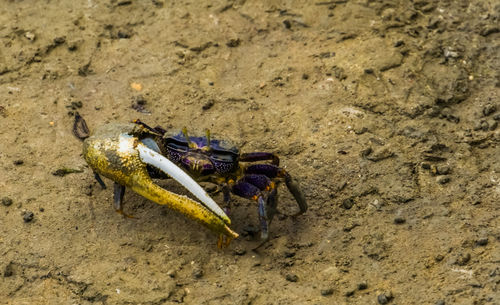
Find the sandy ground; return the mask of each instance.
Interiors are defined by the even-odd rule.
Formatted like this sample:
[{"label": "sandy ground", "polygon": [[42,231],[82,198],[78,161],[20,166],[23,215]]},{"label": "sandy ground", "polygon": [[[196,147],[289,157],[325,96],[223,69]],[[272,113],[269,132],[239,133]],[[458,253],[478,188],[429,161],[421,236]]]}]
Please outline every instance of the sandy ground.
[{"label": "sandy ground", "polygon": [[[0,3],[0,255],[0,304],[496,304],[500,304],[500,127],[500,4],[494,0],[429,1],[425,0],[247,1],[25,0]],[[271,225],[271,240],[257,252],[252,250],[260,240],[250,234],[258,225],[256,204],[233,196],[233,228],[242,235],[223,251],[216,248],[216,235],[201,226],[129,191],[125,196],[125,210],[137,219],[126,219],[112,210],[112,189],[101,190],[82,156],[82,144],[71,132],[75,110],[85,117],[91,130],[106,122],[127,122],[136,118],[171,130],[207,128],[236,142],[243,152],[266,151],[279,153],[284,167],[301,183],[311,209],[299,218],[287,217],[298,209],[285,187],[280,187],[280,214]],[[185,191],[174,183],[158,181],[163,186],[180,194]],[[58,177],[53,173],[66,167],[78,172]],[[221,193],[212,196],[221,203]]]}]

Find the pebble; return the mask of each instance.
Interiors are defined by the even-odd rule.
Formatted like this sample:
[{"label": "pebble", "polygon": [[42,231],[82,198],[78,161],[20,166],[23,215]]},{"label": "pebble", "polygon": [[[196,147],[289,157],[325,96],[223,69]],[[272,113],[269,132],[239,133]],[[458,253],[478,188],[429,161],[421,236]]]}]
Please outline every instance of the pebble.
[{"label": "pebble", "polygon": [[246,254],[246,250],[240,247],[236,247],[233,252],[233,254],[238,256],[242,256]]},{"label": "pebble", "polygon": [[489,125],[488,122],[484,120],[481,120],[477,122],[476,123],[474,126],[474,130],[477,131],[481,130],[486,131],[489,129]]},{"label": "pebble", "polygon": [[23,216],[23,219],[25,223],[27,223],[31,222],[34,218],[34,213],[30,211],[26,211]]},{"label": "pebble", "polygon": [[7,264],[4,270],[3,275],[5,277],[9,277],[13,275],[14,273],[13,267],[13,263],[11,262],[8,264]]},{"label": "pebble", "polygon": [[353,208],[352,207],[355,203],[355,202],[352,198],[348,198],[344,200],[343,199],[342,206],[343,208],[348,210],[349,209]]},{"label": "pebble", "polygon": [[354,295],[355,293],[355,289],[349,289],[351,290],[348,290],[345,292],[345,296],[348,297],[350,297]]},{"label": "pebble", "polygon": [[451,171],[450,167],[446,165],[432,165],[431,167],[431,171],[433,175],[446,175],[450,173]]},{"label": "pebble", "polygon": [[175,278],[176,276],[176,271],[173,269],[171,269],[166,272],[167,276],[169,276],[171,278]]},{"label": "pebble", "polygon": [[391,301],[393,297],[391,292],[385,292],[377,296],[378,303],[382,305],[387,304]]},{"label": "pebble", "polygon": [[194,269],[192,274],[193,274],[194,277],[198,279],[202,277],[204,273],[202,269],[198,268]]},{"label": "pebble", "polygon": [[202,109],[204,110],[208,110],[213,107],[215,103],[214,100],[211,99],[207,101],[203,104]]},{"label": "pebble", "polygon": [[498,126],[498,122],[496,121],[491,121],[489,124],[489,129],[490,131],[494,131]]},{"label": "pebble", "polygon": [[20,159],[13,161],[13,164],[17,166],[25,164],[23,163],[25,162],[21,159]]},{"label": "pebble", "polygon": [[11,198],[7,197],[3,197],[1,201],[4,206],[8,206],[12,205],[13,201]]},{"label": "pebble", "polygon": [[470,260],[471,259],[471,255],[468,253],[464,254],[462,253],[461,255],[460,253],[455,262],[457,265],[462,266],[466,265]]},{"label": "pebble", "polygon": [[486,236],[485,238],[481,238],[476,241],[476,245],[480,246],[484,246],[488,244],[488,239]]},{"label": "pebble", "polygon": [[438,183],[443,185],[449,182],[450,182],[451,179],[447,176],[438,176],[436,180]]},{"label": "pebble", "polygon": [[25,32],[24,36],[30,41],[34,41],[36,39],[36,35],[33,33],[28,31],[26,32]]},{"label": "pebble", "polygon": [[286,276],[286,280],[292,282],[297,282],[298,280],[298,276],[294,274],[287,274]]},{"label": "pebble", "polygon": [[488,116],[496,111],[496,105],[491,104],[487,104],[486,107],[485,105],[482,111],[484,116]]},{"label": "pebble", "polygon": [[361,282],[358,285],[358,290],[364,290],[368,288],[367,282],[365,281]]},{"label": "pebble", "polygon": [[325,288],[327,289],[322,289],[321,291],[321,295],[324,296],[328,296],[333,294],[334,290],[333,288]]},{"label": "pebble", "polygon": [[394,219],[394,223],[397,224],[404,224],[406,221],[406,219],[402,217],[397,217]]},{"label": "pebble", "polygon": [[241,41],[238,37],[237,39],[230,39],[226,44],[228,47],[233,48],[238,47],[240,45]]},{"label": "pebble", "polygon": [[368,130],[368,128],[363,126],[364,127],[358,127],[360,126],[354,128],[354,133],[358,135],[360,135],[366,133]]},{"label": "pebble", "polygon": [[384,160],[393,156],[394,156],[394,153],[390,150],[387,148],[381,148],[374,151],[369,155],[365,157],[367,159],[371,161],[376,162]]},{"label": "pebble", "polygon": [[436,301],[435,305],[445,305],[445,301],[443,300],[440,300]]}]

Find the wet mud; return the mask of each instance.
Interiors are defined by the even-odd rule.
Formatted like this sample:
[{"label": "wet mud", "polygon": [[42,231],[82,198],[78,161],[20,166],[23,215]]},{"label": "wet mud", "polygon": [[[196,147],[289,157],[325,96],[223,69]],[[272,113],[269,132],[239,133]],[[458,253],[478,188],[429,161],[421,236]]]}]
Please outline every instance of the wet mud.
[{"label": "wet mud", "polygon": [[[0,202],[0,303],[23,304],[498,304],[500,277],[500,127],[500,6],[497,1],[388,1],[118,1],[4,1],[0,6]],[[106,122],[129,122],[136,119],[171,130],[206,130],[237,142],[242,152],[265,151],[278,153],[282,164],[299,182],[310,208],[300,217],[289,217],[299,209],[284,185],[279,187],[279,213],[270,227],[270,242],[254,251],[259,242],[257,207],[254,202],[233,196],[232,223],[239,236],[226,250],[216,249],[217,236],[200,225],[127,190],[124,209],[136,218],[128,219],[113,211],[111,182],[105,179],[108,189],[102,189],[82,157],[82,144],[71,132],[76,111],[84,117],[91,131]],[[158,181],[165,188],[185,195],[184,190],[172,181]],[[216,202],[222,202],[222,193],[212,193]]]}]

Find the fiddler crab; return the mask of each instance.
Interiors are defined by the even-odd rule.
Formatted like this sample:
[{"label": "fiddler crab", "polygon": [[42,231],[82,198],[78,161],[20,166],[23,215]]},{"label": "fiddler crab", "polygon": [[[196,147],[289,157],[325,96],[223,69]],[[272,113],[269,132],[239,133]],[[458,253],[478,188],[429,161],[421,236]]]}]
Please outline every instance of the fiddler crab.
[{"label": "fiddler crab", "polygon": [[[239,235],[230,228],[231,221],[227,214],[230,210],[229,205],[231,192],[237,195],[257,202],[261,233],[261,239],[265,242],[268,238],[268,228],[276,212],[277,202],[277,185],[283,180],[299,206],[299,211],[294,216],[304,213],[307,209],[306,200],[297,183],[284,169],[279,167],[279,159],[275,154],[263,152],[240,153],[238,149],[221,140],[211,138],[208,130],[204,136],[189,136],[186,129],[176,134],[169,134],[160,127],[153,128],[138,120],[128,124],[112,123],[101,126],[90,137],[85,121],[76,113],[74,129],[75,135],[84,141],[83,154],[86,161],[95,173],[95,177],[101,186],[105,188],[101,175],[114,181],[114,207],[116,211],[126,216],[123,212],[123,199],[126,187],[146,198],[159,204],[164,205],[200,223],[219,235],[218,247],[228,246],[232,239]],[[201,203],[184,196],[170,192],[154,183],[152,178],[173,178],[191,192]],[[196,181],[208,181],[216,184],[223,190],[225,209],[220,208]],[[269,162],[254,164],[260,160]]]}]

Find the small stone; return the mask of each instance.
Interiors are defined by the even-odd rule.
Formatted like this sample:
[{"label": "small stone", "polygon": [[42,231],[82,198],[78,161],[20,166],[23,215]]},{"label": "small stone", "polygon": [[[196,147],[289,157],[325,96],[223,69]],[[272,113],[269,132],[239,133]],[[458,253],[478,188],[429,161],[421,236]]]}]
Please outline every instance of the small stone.
[{"label": "small stone", "polygon": [[56,37],[56,39],[55,37],[53,41],[54,43],[54,44],[58,45],[63,44],[66,40],[66,38],[64,37]]},{"label": "small stone", "polygon": [[5,268],[3,274],[4,277],[9,277],[13,275],[14,273],[13,267],[13,263],[11,261]]},{"label": "small stone", "polygon": [[352,207],[355,203],[355,202],[352,198],[348,198],[344,200],[343,199],[342,206],[343,208],[348,210],[349,209],[353,208]]},{"label": "small stone", "polygon": [[489,124],[489,129],[490,131],[494,131],[498,126],[498,122],[496,121],[491,121]]},{"label": "small stone", "polygon": [[485,36],[485,37],[491,34],[497,33],[500,32],[500,27],[499,27],[495,25],[487,25],[480,31],[480,35]]},{"label": "small stone", "polygon": [[1,201],[4,206],[8,206],[12,205],[13,201],[12,199],[8,197],[3,197]]},{"label": "small stone", "polygon": [[462,266],[466,265],[470,260],[471,259],[471,255],[468,253],[464,254],[460,254],[457,258],[455,262],[457,265]]},{"label": "small stone", "polygon": [[399,47],[404,45],[404,41],[400,40],[399,40],[394,43],[394,47]]},{"label": "small stone", "polygon": [[63,168],[58,169],[52,172],[52,175],[56,176],[63,177],[69,174],[76,173],[81,173],[84,171],[79,169],[67,168],[63,167]]},{"label": "small stone", "polygon": [[450,182],[451,179],[447,176],[438,176],[436,180],[439,184],[443,185],[449,182]]},{"label": "small stone", "polygon": [[322,289],[321,291],[321,295],[324,296],[328,296],[333,294],[334,290],[333,288],[328,288],[326,289]]},{"label": "small stone", "polygon": [[206,101],[202,107],[203,110],[207,110],[213,107],[215,103],[214,100],[210,99],[211,100]]},{"label": "small stone", "polygon": [[175,278],[176,276],[176,271],[172,269],[171,269],[166,272],[167,276],[169,276],[171,278]]},{"label": "small stone", "polygon": [[295,252],[287,251],[285,251],[284,254],[285,257],[288,258],[294,257],[296,254]]},{"label": "small stone", "polygon": [[354,295],[355,293],[355,289],[351,289],[347,291],[346,290],[345,295],[346,297],[350,297]]},{"label": "small stone", "polygon": [[486,236],[485,238],[481,238],[476,241],[476,245],[479,246],[484,246],[488,244],[488,239]]},{"label": "small stone", "polygon": [[143,95],[138,95],[134,97],[133,96],[131,108],[141,113],[150,113],[146,108],[147,101],[144,97]]},{"label": "small stone", "polygon": [[500,113],[495,115],[494,114],[493,119],[496,121],[500,121]]},{"label": "small stone", "polygon": [[404,224],[406,221],[406,219],[402,217],[397,217],[394,219],[394,223],[397,224]]},{"label": "small stone", "polygon": [[202,277],[204,273],[202,269],[198,268],[194,269],[192,274],[193,274],[194,277],[198,279]]},{"label": "small stone", "polygon": [[358,284],[358,290],[364,290],[368,288],[367,282],[364,281]]},{"label": "small stone", "polygon": [[246,254],[246,250],[240,247],[236,247],[233,252],[233,254],[238,256],[242,256]]},{"label": "small stone", "polygon": [[373,151],[371,147],[369,147],[364,149],[363,149],[360,154],[362,156],[360,157],[367,158],[367,156],[369,156]]},{"label": "small stone", "polygon": [[442,261],[444,258],[444,256],[440,254],[439,254],[435,256],[435,261],[438,262]]},{"label": "small stone", "polygon": [[36,35],[34,33],[27,31],[29,32],[25,32],[24,36],[30,41],[34,41],[36,39]]},{"label": "small stone", "polygon": [[378,303],[382,305],[387,304],[391,301],[393,297],[391,292],[385,292],[377,296]]},{"label": "small stone", "polygon": [[230,39],[226,44],[228,47],[233,48],[237,47],[239,46],[241,42],[239,38],[235,39]]},{"label": "small stone", "polygon": [[364,134],[364,133],[368,131],[367,127],[355,127],[354,129],[354,133],[358,135]]},{"label": "small stone", "polygon": [[286,276],[286,280],[292,282],[297,282],[298,280],[298,276],[294,274],[287,274]]},{"label": "small stone", "polygon": [[376,162],[384,160],[394,156],[394,154],[392,151],[385,147],[383,147],[374,151],[369,155],[365,157],[367,159],[371,161]]},{"label": "small stone", "polygon": [[27,223],[31,222],[34,218],[34,213],[30,211],[28,211],[24,213],[23,218],[24,222]]},{"label": "small stone", "polygon": [[445,305],[445,301],[443,300],[440,300],[436,301],[435,305]]},{"label": "small stone", "polygon": [[24,161],[20,159],[16,160],[12,163],[17,166],[25,164],[24,163]]},{"label": "small stone", "polygon": [[436,166],[436,174],[441,175],[446,175],[450,173],[450,171],[451,171],[449,166],[445,165],[440,165]]},{"label": "small stone", "polygon": [[487,104],[486,107],[485,105],[482,111],[484,116],[488,116],[496,111],[496,105],[491,104]]},{"label": "small stone", "polygon": [[483,131],[487,131],[489,128],[489,124],[488,122],[484,120],[481,120],[477,122],[476,123],[474,126],[474,130],[477,131],[481,130]]}]

